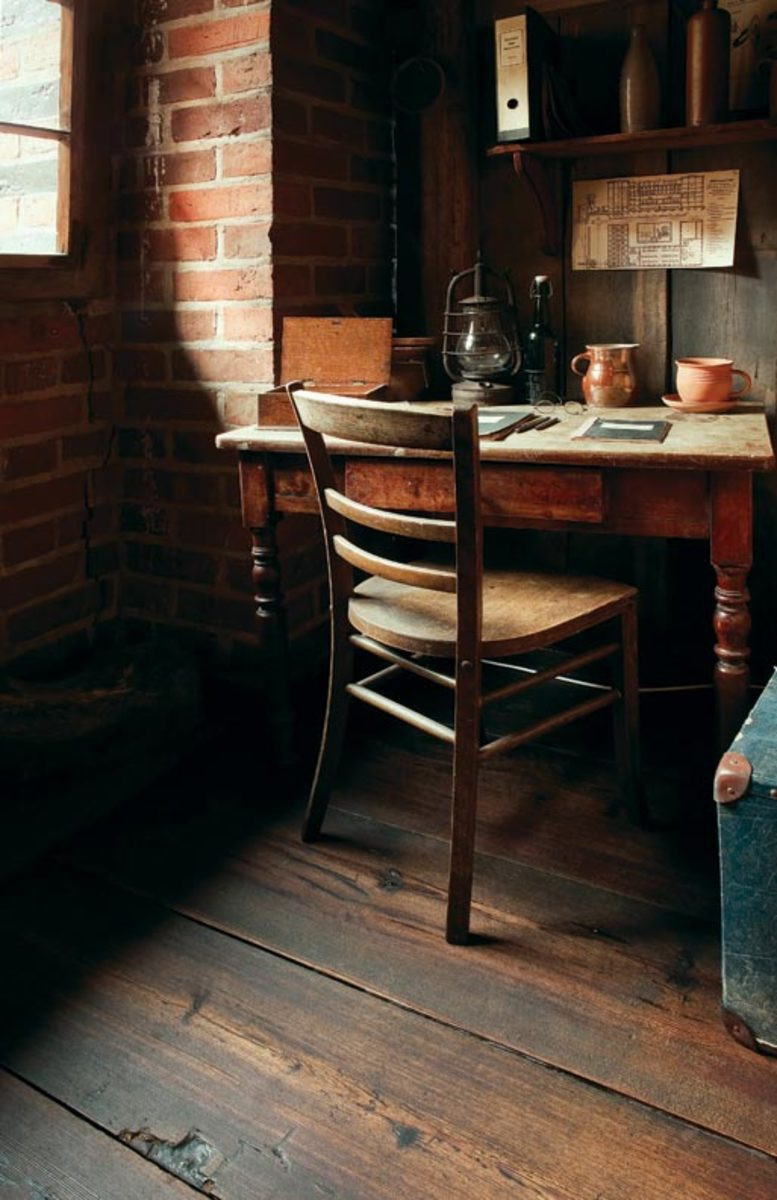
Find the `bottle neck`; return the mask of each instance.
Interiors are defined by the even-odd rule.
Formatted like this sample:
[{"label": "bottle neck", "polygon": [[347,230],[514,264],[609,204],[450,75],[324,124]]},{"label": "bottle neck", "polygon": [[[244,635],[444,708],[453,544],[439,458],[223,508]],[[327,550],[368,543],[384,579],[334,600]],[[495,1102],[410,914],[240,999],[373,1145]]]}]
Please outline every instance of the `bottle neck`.
[{"label": "bottle neck", "polygon": [[534,300],[533,325],[536,327],[548,327],[550,322],[548,297],[544,290],[539,290],[535,293]]}]

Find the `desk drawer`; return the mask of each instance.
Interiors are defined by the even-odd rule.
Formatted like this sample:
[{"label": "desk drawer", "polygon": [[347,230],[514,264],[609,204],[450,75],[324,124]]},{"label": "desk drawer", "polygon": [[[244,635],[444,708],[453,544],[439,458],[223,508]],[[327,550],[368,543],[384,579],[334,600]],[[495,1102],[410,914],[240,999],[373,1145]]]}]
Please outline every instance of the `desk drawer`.
[{"label": "desk drawer", "polygon": [[[595,468],[522,466],[512,463],[485,465],[482,470],[483,515],[494,524],[517,517],[530,519],[600,523],[603,518],[603,488],[601,472]],[[416,462],[409,460],[376,462],[365,459],[348,461],[346,465],[346,489],[351,498],[380,507],[427,512],[451,512],[453,508],[453,486],[450,466],[442,463]]]}]

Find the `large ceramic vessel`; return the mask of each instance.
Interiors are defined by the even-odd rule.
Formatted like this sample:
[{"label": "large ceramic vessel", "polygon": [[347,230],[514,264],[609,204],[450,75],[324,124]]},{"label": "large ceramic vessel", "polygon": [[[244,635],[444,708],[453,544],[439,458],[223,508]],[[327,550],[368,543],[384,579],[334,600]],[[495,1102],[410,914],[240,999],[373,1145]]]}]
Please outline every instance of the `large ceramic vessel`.
[{"label": "large ceramic vessel", "polygon": [[[587,344],[585,351],[573,357],[570,365],[573,372],[582,377],[582,388],[586,404],[592,407],[620,407],[630,404],[636,385],[633,363],[633,352],[639,345],[634,343]],[[579,370],[579,363],[588,361],[587,371]]]}]

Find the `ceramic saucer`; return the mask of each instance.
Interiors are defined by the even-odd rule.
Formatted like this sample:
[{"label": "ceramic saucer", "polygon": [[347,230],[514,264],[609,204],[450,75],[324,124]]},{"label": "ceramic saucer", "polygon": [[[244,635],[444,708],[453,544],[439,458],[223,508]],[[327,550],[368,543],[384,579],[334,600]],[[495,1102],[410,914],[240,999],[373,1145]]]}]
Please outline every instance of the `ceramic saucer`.
[{"label": "ceramic saucer", "polygon": [[728,400],[713,403],[695,402],[688,402],[681,400],[678,394],[669,394],[661,396],[664,404],[678,411],[692,413],[719,413],[729,411],[737,405],[739,397],[734,397]]}]

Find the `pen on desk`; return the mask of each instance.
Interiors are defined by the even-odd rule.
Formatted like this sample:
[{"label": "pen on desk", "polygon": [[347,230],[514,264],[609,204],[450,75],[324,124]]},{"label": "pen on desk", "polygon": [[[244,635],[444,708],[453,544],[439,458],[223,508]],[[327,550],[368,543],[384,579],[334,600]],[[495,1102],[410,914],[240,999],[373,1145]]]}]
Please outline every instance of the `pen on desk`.
[{"label": "pen on desk", "polygon": [[500,441],[505,439],[513,433],[517,433],[535,427],[543,418],[535,414],[527,414],[520,418],[515,422],[502,429],[490,436],[489,440],[496,441]]}]

